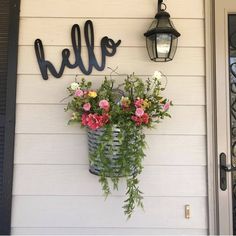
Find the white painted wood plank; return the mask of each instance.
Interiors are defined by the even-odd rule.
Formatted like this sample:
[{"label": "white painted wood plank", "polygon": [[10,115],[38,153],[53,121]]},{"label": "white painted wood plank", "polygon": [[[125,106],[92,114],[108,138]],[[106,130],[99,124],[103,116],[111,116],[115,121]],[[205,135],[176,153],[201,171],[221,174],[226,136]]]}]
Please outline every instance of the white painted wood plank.
[{"label": "white painted wood plank", "polygon": [[[14,170],[14,174],[13,195],[79,195],[102,196],[103,194],[100,183],[98,183],[98,176],[91,174],[88,170],[88,165],[15,165]],[[144,195],[145,196],[206,196],[206,167],[198,166],[145,166],[143,172],[140,176],[140,188]],[[113,192],[113,195],[124,195],[126,191],[125,179],[122,179],[119,190]]]},{"label": "white painted wood plank", "polygon": [[169,228],[171,229],[165,228],[167,229],[159,228],[137,228],[139,229],[133,228],[108,228],[110,227],[104,228],[88,228],[85,227],[81,228],[12,228],[11,231],[11,235],[81,235],[79,236],[86,235],[121,235],[136,235],[134,236],[141,235],[187,235],[185,236],[194,235],[208,235],[208,231],[205,229],[177,229]]},{"label": "white painted wood plank", "polygon": [[[40,134],[30,134],[26,135],[22,134],[16,134],[15,145],[15,155],[14,160],[15,164],[88,164],[87,135],[82,135],[70,134],[66,135],[62,134],[60,135],[49,134],[51,135]],[[205,136],[180,136],[158,135],[146,135],[146,139],[148,146],[145,152],[146,156],[144,162],[145,165],[172,165],[170,166],[179,165],[206,165],[206,151]]]},{"label": "white painted wood plank", "polygon": [[[33,105],[17,104],[16,115],[17,119],[16,126],[16,133],[85,133],[84,129],[79,128],[79,125],[67,125],[69,117],[69,112],[64,112],[64,105],[48,105],[44,104],[40,105]],[[205,135],[205,106],[175,106],[171,108],[170,112],[173,119],[167,118],[161,123],[156,125],[156,129],[147,130],[147,133],[156,134],[184,134]]]},{"label": "white painted wood plank", "polygon": [[[40,75],[18,75],[17,94],[17,103],[59,103],[63,98],[67,96],[66,88],[74,81],[75,76],[63,76],[63,78],[58,80],[58,79],[51,78],[47,81],[43,80]],[[168,83],[166,89],[163,94],[165,96],[172,100],[176,105],[205,105],[205,81],[204,77],[190,77],[168,76]],[[93,82],[93,88],[97,88],[104,78],[103,76],[86,76],[85,78]],[[117,85],[121,84],[126,76],[113,76],[113,78],[116,82]],[[163,86],[166,82],[163,78]],[[62,103],[65,103],[69,100],[66,100]],[[147,78],[147,76],[141,78]]]},{"label": "white painted wood plank", "polygon": [[[113,68],[119,67],[119,72],[122,74],[130,74],[134,72],[140,75],[152,74],[154,71],[159,70],[163,71],[164,74],[173,75],[195,75],[202,76],[205,74],[204,67],[204,48],[178,48],[174,60],[170,62],[166,63],[155,63],[150,60],[147,53],[146,47],[133,47],[129,48],[125,47],[119,47],[115,56],[107,58],[106,66]],[[19,46],[19,59],[18,74],[40,74],[33,46]],[[61,53],[64,47],[52,46],[44,46],[45,54],[45,58],[53,63],[58,70],[60,68],[61,60]],[[79,68],[71,69],[65,68],[64,75],[68,74],[72,74],[72,75],[81,73]],[[106,68],[104,71],[98,71],[94,70],[92,74],[110,74],[110,70]],[[87,55],[86,50],[85,46],[82,50],[82,56],[85,62],[87,61]],[[97,59],[100,60],[99,58],[101,53],[99,48],[95,48],[95,54],[97,55]],[[72,52],[71,57],[71,62],[75,61],[74,60],[74,56]]]},{"label": "white painted wood plank", "polygon": [[[66,96],[65,87],[80,69],[66,70],[64,74],[71,74],[59,80],[50,78],[48,82],[41,79],[33,48],[20,46],[19,51],[19,74],[26,74],[19,76],[17,103],[38,103],[39,105],[17,104],[17,118],[15,160],[16,166],[15,171],[14,194],[32,194],[91,195],[89,196],[13,196],[12,232],[37,234],[71,234],[103,234],[147,234],[196,234],[196,232],[207,233],[207,198],[198,196],[206,196],[206,171],[204,166],[189,167],[180,165],[205,165],[205,106],[188,106],[191,105],[205,105],[204,86],[204,69],[203,0],[168,0],[166,4],[177,28],[182,33],[174,62],[153,64],[149,59],[146,51],[144,34],[156,12],[157,0],[114,0],[92,1],[80,0],[22,0],[20,41],[20,45],[32,45],[35,38],[40,37],[50,47],[45,47],[46,57],[58,66],[61,61],[61,51],[64,47],[55,47],[61,45],[70,45],[70,29],[72,24],[77,23],[82,24],[87,19],[92,18],[95,28],[96,45],[99,45],[100,38],[107,35],[115,39],[122,39],[122,44],[114,58],[107,59],[107,66],[114,68],[119,65],[119,73],[151,74],[156,70],[161,70],[170,76],[166,93],[177,105],[188,105],[172,108],[173,119],[165,122],[149,133],[166,135],[146,135],[149,146],[141,184],[146,195],[154,196],[175,195],[189,197],[145,197],[145,213],[139,210],[132,220],[127,222],[124,217],[121,207],[123,198],[116,196],[124,192],[124,186],[116,195],[104,202],[104,198],[92,196],[101,194],[100,187],[95,176],[90,175],[87,170],[87,150],[86,137],[83,131],[76,127],[66,127],[67,117],[63,110],[63,105],[47,105],[47,103],[57,103]],[[192,218],[188,220],[184,219],[184,207],[188,203],[192,209]],[[110,74],[108,69],[102,72],[93,71],[94,75]],[[100,49],[96,48],[96,55],[100,56]],[[37,165],[22,165],[22,163],[31,163]],[[171,165],[169,166],[149,166],[151,165]],[[30,227],[49,227],[35,229]]]},{"label": "white painted wood plank", "polygon": [[[51,197],[47,196],[14,196],[13,202],[12,227],[96,227],[131,227],[136,228],[151,227],[172,228],[207,229],[207,202],[205,197],[176,197],[148,197],[144,198],[145,211],[138,209],[131,219],[128,222],[122,212],[123,198],[119,197],[109,197],[105,202],[104,197],[94,197],[84,196],[84,197],[70,196],[72,197],[64,196]],[[188,220],[184,218],[184,207],[187,203],[191,206],[192,217]]]},{"label": "white painted wood plank", "polygon": [[[113,17],[132,18],[145,18],[154,17],[156,13],[157,9],[157,0],[151,0],[148,1],[144,0],[134,0],[130,1],[124,0],[104,0],[102,1],[90,0],[88,4],[87,0],[42,0],[22,0],[20,16],[23,17],[25,16],[30,17],[103,17],[101,18],[108,17],[115,18]],[[203,0],[178,0],[176,3],[176,0],[168,0],[167,3],[168,11],[173,18],[203,18],[204,14]]]},{"label": "white painted wood plank", "polygon": [[[82,36],[81,37],[83,47],[85,44],[83,33],[84,22],[89,19],[68,18],[20,18],[20,30],[19,45],[33,45],[36,38],[40,38],[42,40],[44,45],[65,45],[70,46],[72,45],[70,33],[73,24],[79,24],[81,29]],[[122,46],[145,46],[146,42],[144,34],[148,29],[153,19],[114,19],[110,20],[104,19],[93,19],[95,39],[95,45],[100,47],[100,42],[103,37],[106,36],[115,40],[121,39],[122,42]],[[204,23],[203,19],[174,19],[173,22],[175,26],[181,34],[178,43],[179,46],[200,47],[204,47]]]}]

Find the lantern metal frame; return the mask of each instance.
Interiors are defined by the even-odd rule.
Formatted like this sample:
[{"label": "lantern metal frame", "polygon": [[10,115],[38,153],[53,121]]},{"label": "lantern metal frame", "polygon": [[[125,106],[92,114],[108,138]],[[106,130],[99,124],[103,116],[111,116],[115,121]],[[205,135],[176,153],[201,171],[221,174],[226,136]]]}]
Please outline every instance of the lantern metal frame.
[{"label": "lantern metal frame", "polygon": [[[163,3],[163,0],[158,0],[157,9],[157,13],[154,20],[151,25],[149,29],[145,34],[144,32],[144,36],[146,36],[146,44],[149,56],[151,60],[158,62],[162,62],[171,61],[174,57],[177,47],[178,42],[178,38],[181,34],[175,29],[174,25],[170,19],[170,15],[166,10],[166,4]],[[157,48],[158,45],[157,40],[157,36],[162,34],[163,35],[171,36],[171,38],[169,46],[169,50],[168,55],[167,53],[165,57],[158,57],[158,53]],[[149,48],[148,43],[150,43],[151,42],[156,45],[152,45],[151,49]],[[155,27],[151,27],[154,25],[155,25]],[[155,50],[155,52],[152,51]]]}]

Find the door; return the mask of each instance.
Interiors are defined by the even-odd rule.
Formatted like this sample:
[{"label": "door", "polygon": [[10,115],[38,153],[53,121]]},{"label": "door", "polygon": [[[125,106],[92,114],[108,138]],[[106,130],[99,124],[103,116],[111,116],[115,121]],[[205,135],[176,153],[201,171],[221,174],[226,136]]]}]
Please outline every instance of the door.
[{"label": "door", "polygon": [[216,62],[216,98],[217,102],[216,106],[217,112],[217,139],[218,169],[217,173],[218,181],[218,193],[219,215],[219,233],[222,235],[236,234],[236,171],[234,171],[234,166],[236,170],[236,0],[215,0],[215,40]]}]

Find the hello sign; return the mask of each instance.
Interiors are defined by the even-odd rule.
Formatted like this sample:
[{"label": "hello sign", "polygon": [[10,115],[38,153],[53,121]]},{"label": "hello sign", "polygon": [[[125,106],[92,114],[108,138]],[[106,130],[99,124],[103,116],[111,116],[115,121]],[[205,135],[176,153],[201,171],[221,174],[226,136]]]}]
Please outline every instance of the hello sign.
[{"label": "hello sign", "polygon": [[65,67],[72,69],[79,67],[79,68],[83,74],[88,75],[92,73],[93,67],[99,71],[103,71],[105,67],[106,63],[106,56],[110,57],[116,54],[117,47],[121,44],[121,39],[116,42],[106,36],[102,38],[100,44],[102,56],[101,54],[101,63],[98,62],[94,53],[94,33],[93,24],[91,20],[85,21],[84,30],[84,36],[87,49],[88,53],[88,65],[86,69],[82,57],[81,46],[82,48],[81,41],[81,37],[80,26],[77,24],[73,25],[71,32],[71,36],[73,51],[75,57],[75,61],[71,63],[70,58],[71,52],[68,48],[62,49],[62,60],[61,65],[59,71],[57,71],[54,65],[49,61],[45,59],[43,44],[40,39],[36,39],[34,45],[36,55],[40,70],[41,73],[44,80],[48,80],[48,71],[56,78],[60,78],[63,74]]}]

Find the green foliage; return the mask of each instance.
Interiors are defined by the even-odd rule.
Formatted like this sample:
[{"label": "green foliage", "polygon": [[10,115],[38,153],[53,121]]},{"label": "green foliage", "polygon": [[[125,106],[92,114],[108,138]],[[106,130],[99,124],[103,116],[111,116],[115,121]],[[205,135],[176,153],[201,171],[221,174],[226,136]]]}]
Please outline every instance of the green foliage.
[{"label": "green foliage", "polygon": [[[83,79],[79,82],[72,83],[68,88],[71,99],[67,106],[66,111],[72,111],[72,115],[69,123],[80,123],[82,127],[86,127],[95,131],[100,129],[100,135],[97,139],[97,145],[95,150],[89,153],[89,159],[91,165],[98,163],[100,168],[99,179],[105,196],[107,197],[112,191],[110,184],[111,181],[113,190],[117,190],[119,185],[119,181],[121,177],[126,178],[126,199],[123,206],[125,215],[130,218],[136,206],[143,208],[143,199],[142,192],[139,188],[139,181],[138,177],[142,171],[143,167],[142,163],[145,156],[144,150],[146,146],[145,140],[144,127],[149,128],[153,127],[154,123],[158,123],[166,117],[170,117],[168,110],[171,103],[165,98],[161,94],[164,89],[161,84],[159,74],[144,81],[133,74],[125,79],[123,84],[116,87],[114,81],[106,78],[101,85],[100,88],[95,91],[91,89],[93,83],[87,82]],[[120,145],[114,145],[114,135],[116,135]]]},{"label": "green foliage", "polygon": [[[90,160],[91,164],[95,162],[99,159],[99,165],[101,169],[100,173],[99,182],[101,183],[104,194],[107,197],[111,192],[108,179],[110,179],[113,185],[113,189],[118,189],[118,184],[121,176],[122,177],[126,178],[127,188],[126,194],[127,198],[123,207],[125,213],[129,218],[137,205],[143,207],[142,200],[142,193],[139,189],[138,184],[139,183],[138,176],[142,171],[143,167],[142,162],[145,155],[143,151],[145,147],[145,136],[143,133],[142,129],[135,126],[131,126],[127,123],[123,123],[122,126],[116,127],[118,126],[113,127],[110,125],[104,126],[102,134],[99,138],[99,142],[98,147],[93,153],[90,153]],[[119,147],[113,145],[113,128],[121,130],[118,135],[119,143]],[[112,159],[112,156],[115,152],[119,159]],[[113,166],[116,166],[115,170]]]}]

